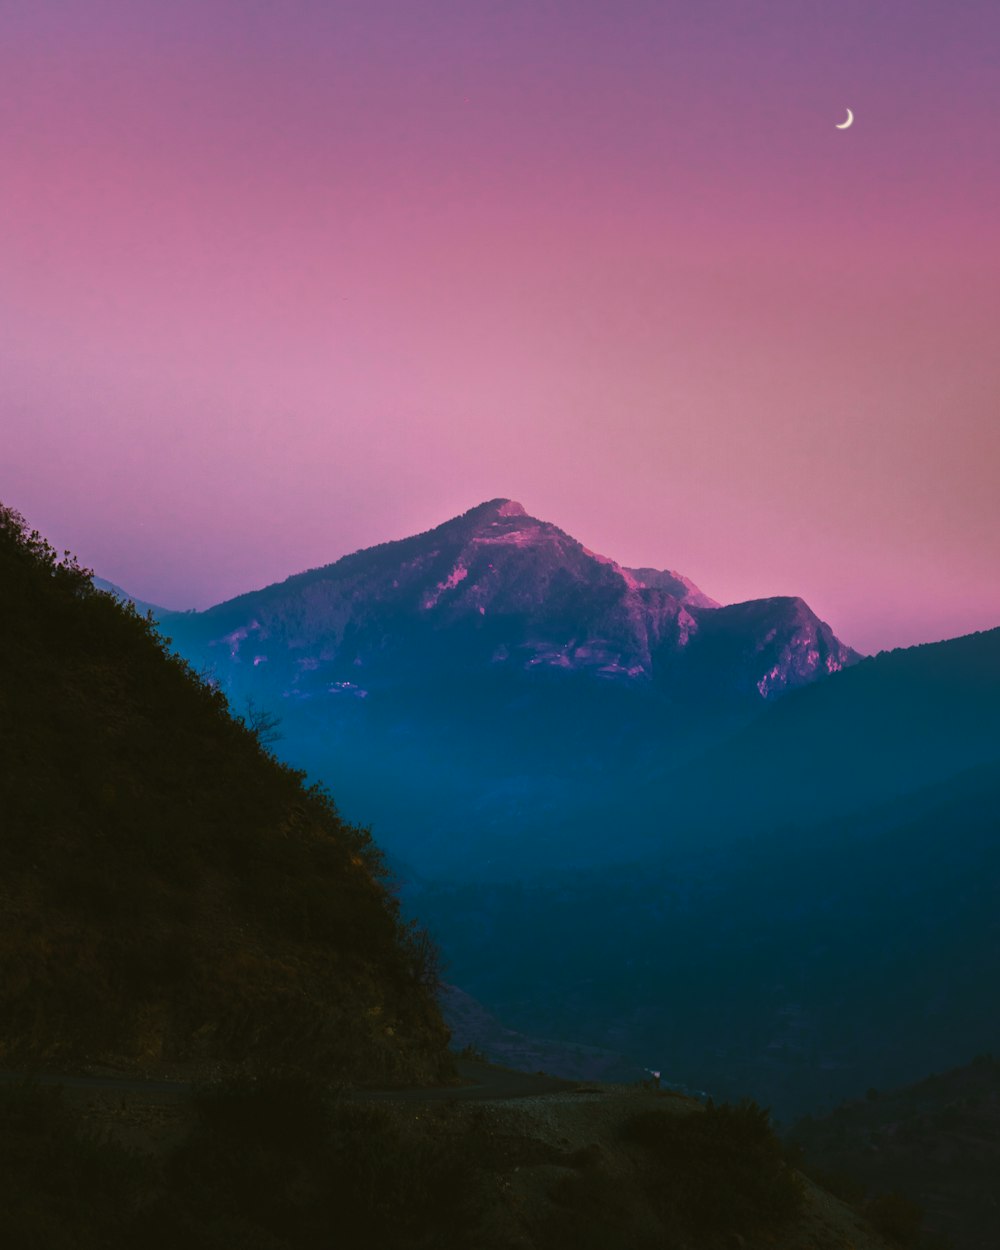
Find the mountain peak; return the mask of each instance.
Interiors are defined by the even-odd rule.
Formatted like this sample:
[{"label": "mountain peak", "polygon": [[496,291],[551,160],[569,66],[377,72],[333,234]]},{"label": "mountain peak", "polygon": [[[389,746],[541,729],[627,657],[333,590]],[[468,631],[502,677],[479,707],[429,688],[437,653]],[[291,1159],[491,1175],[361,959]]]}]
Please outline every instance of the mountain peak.
[{"label": "mountain peak", "polygon": [[506,517],[528,516],[522,504],[514,500],[506,499],[502,500],[492,501],[499,505],[497,509],[497,515]]},{"label": "mountain peak", "polygon": [[527,517],[528,514],[522,504],[514,500],[500,497],[482,503],[470,509],[464,516],[468,518],[479,519],[485,517],[501,518],[520,517]]},{"label": "mountain peak", "polygon": [[555,525],[529,514],[520,503],[503,496],[484,502],[426,532],[349,555],[332,564],[209,610],[199,622],[171,619],[170,628],[208,649],[200,663],[226,653],[234,664],[262,668],[288,697],[364,696],[424,672],[430,684],[462,673],[576,673],[627,684],[649,684],[697,699],[710,690],[729,696],[769,698],[851,663],[854,657],[812,613],[789,600],[766,600],[722,609],[680,573],[649,568],[630,570],[588,548]]}]

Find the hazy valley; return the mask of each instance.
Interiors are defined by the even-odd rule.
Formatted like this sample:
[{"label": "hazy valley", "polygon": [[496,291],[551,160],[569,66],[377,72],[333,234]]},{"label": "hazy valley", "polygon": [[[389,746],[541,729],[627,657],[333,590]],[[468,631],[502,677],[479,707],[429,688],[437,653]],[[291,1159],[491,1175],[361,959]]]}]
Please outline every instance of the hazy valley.
[{"label": "hazy valley", "polygon": [[987,987],[1000,973],[1000,944],[994,919],[1000,743],[1000,631],[861,659],[799,600],[779,598],[719,608],[680,573],[622,569],[506,499],[482,505],[424,535],[371,549],[204,612],[159,616],[176,649],[222,688],[236,711],[252,706],[280,718],[279,754],[329,783],[346,815],[371,822],[398,875],[406,907],[430,926],[445,955],[447,975],[514,1031],[619,1054],[631,1070],[654,1066],[685,1087],[761,1098],[785,1118],[826,1107],[871,1085],[911,1079],[989,1048],[1000,1021]]}]

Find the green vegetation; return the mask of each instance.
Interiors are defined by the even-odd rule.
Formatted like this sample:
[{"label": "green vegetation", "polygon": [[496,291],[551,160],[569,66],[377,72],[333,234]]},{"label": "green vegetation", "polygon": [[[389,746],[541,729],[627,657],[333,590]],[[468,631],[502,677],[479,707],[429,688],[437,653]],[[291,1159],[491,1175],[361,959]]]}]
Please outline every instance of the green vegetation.
[{"label": "green vegetation", "polygon": [[367,831],[344,823],[328,795],[268,753],[258,726],[230,716],[224,696],[173,655],[148,619],[92,586],[89,574],[67,554],[62,558],[12,510],[0,507],[0,743],[4,767],[0,779],[0,962],[0,1066],[96,1060],[147,1066],[171,1060],[293,1066],[335,1080],[413,1080],[447,1071],[446,1033],[433,998],[435,954],[425,935],[402,922],[381,858]]},{"label": "green vegetation", "polygon": [[771,1129],[768,1111],[748,1099],[738,1104],[715,1104],[709,1101],[702,1113],[680,1114],[668,1107],[642,1111],[625,1124],[625,1138],[641,1148],[649,1160],[648,1187],[658,1206],[695,1234],[766,1232],[782,1228],[793,1220],[803,1208],[803,1191],[800,1182],[786,1161],[782,1144]]}]

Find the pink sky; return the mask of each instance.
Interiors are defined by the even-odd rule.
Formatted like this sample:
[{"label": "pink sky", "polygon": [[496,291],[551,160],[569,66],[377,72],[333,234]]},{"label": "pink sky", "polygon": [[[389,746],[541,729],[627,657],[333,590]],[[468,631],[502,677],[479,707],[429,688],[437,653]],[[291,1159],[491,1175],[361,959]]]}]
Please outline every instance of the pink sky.
[{"label": "pink sky", "polygon": [[[485,499],[507,494],[621,563],[675,567],[721,600],[801,593],[847,642],[867,651],[1000,625],[1000,341],[1000,83],[995,72],[1000,16],[995,3],[551,3],[308,3],[38,3],[5,14],[0,56],[0,494],[54,542],[139,596],[171,606],[204,606],[363,546],[424,529]],[[835,130],[851,106],[855,126]]]}]

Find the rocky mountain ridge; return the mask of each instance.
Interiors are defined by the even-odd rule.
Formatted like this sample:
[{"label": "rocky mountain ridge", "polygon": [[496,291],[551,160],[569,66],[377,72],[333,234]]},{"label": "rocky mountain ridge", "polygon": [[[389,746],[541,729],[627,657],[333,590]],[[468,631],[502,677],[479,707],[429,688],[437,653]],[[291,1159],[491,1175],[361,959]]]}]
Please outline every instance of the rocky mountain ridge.
[{"label": "rocky mountain ridge", "polygon": [[327,696],[365,698],[381,688],[438,681],[442,675],[499,672],[510,675],[581,676],[605,683],[647,688],[678,702],[740,699],[764,702],[844,668],[859,659],[799,598],[777,597],[720,607],[685,576],[669,570],[630,569],[591,551],[556,526],[531,516],[513,500],[496,498],[421,535],[367,549],[198,613],[163,614],[163,624],[186,657],[215,671],[222,685],[235,689],[252,683],[295,699]]}]

